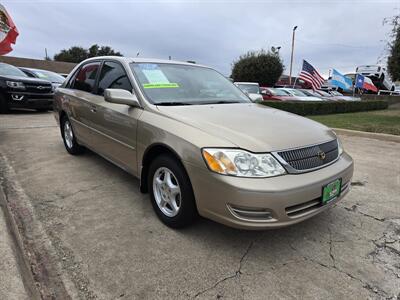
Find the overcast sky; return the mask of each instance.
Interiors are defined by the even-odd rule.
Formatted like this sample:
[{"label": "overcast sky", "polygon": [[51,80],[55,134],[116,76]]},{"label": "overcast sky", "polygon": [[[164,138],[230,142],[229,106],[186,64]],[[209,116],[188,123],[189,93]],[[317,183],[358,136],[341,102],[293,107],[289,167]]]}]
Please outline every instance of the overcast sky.
[{"label": "overcast sky", "polygon": [[209,0],[189,1],[154,1],[54,0],[2,0],[3,4],[11,15],[20,33],[13,51],[8,55],[43,59],[46,47],[51,57],[60,50],[75,45],[87,47],[95,43],[102,45],[109,45],[126,56],[135,56],[138,51],[141,57],[166,58],[170,55],[177,60],[191,60],[214,67],[226,75],[230,75],[232,62],[245,52],[273,46],[282,46],[280,52],[286,67],[285,73],[289,72],[292,27],[297,25],[293,74],[297,74],[301,66],[302,59],[306,59],[325,75],[332,66],[342,72],[354,72],[357,65],[377,63],[378,59],[385,56],[385,47],[390,27],[383,25],[383,19],[400,13],[400,1],[339,0],[305,1],[235,1],[213,1]]}]

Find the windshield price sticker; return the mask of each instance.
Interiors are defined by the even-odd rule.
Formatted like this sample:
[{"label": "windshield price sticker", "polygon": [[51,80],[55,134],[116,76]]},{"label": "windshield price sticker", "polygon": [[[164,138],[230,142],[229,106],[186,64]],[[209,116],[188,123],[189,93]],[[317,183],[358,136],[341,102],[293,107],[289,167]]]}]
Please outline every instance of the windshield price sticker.
[{"label": "windshield price sticker", "polygon": [[156,83],[158,84],[165,83],[167,84],[170,83],[166,76],[158,66],[157,64],[139,64],[139,66],[149,83],[153,84]]},{"label": "windshield price sticker", "polygon": [[147,84],[143,84],[143,86],[145,89],[160,88],[177,88],[180,86],[176,83],[145,83]]}]

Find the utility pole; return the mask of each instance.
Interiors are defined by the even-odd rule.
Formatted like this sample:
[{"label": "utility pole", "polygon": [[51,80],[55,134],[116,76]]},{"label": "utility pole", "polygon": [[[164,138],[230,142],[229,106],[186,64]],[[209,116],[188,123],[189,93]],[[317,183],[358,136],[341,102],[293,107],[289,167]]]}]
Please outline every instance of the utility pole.
[{"label": "utility pole", "polygon": [[47,52],[47,48],[45,48],[45,60],[49,60],[48,53]]},{"label": "utility pole", "polygon": [[293,28],[292,35],[292,41],[291,58],[290,66],[289,81],[289,85],[291,85],[292,75],[292,67],[293,63],[294,49],[295,33],[296,30],[298,26],[294,26]]}]

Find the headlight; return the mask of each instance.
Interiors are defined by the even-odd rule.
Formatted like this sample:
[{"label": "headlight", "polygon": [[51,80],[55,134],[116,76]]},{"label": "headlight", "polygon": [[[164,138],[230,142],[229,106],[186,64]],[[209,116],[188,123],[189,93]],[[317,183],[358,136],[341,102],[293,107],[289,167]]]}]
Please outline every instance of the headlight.
[{"label": "headlight", "polygon": [[7,86],[11,88],[20,89],[25,89],[25,87],[24,83],[15,81],[6,81]]},{"label": "headlight", "polygon": [[207,148],[202,150],[202,154],[210,170],[220,174],[242,177],[269,177],[281,175],[286,173],[285,169],[280,164],[272,155],[267,153],[263,154],[255,154],[239,149],[223,149]]},{"label": "headlight", "polygon": [[344,150],[343,146],[339,138],[337,136],[338,150],[338,155],[339,157],[343,154]]}]

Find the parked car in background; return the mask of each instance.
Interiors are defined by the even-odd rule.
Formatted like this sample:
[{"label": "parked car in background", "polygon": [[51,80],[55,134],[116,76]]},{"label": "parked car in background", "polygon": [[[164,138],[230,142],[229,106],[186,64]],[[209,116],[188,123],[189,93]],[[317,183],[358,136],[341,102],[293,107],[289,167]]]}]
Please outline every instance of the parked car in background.
[{"label": "parked car in background", "polygon": [[328,92],[338,100],[347,101],[361,101],[361,98],[357,97],[350,96],[346,96],[339,92],[334,90],[332,90]]},{"label": "parked car in background", "polygon": [[252,103],[248,97],[218,72],[208,67],[178,61],[115,57],[94,57],[79,64],[55,94],[55,116],[60,126],[60,131],[66,150],[71,154],[79,154],[86,146],[140,179],[141,191],[150,193],[150,200],[157,216],[167,225],[175,228],[186,226],[195,221],[198,214],[213,220],[233,227],[251,229],[276,228],[295,224],[318,214],[339,202],[349,192],[353,169],[353,159],[345,152],[339,139],[331,129],[309,119],[261,105]]},{"label": "parked car in background", "polygon": [[391,80],[389,75],[388,75],[385,67],[378,65],[361,65],[363,66],[358,66],[356,69],[356,73],[369,77],[372,81],[375,86],[379,89],[393,91],[395,90],[395,86]]},{"label": "parked car in background", "polygon": [[58,86],[60,86],[65,80],[65,78],[57,73],[46,70],[37,69],[31,68],[20,67],[19,69],[23,71],[26,75],[33,78],[37,78],[49,81],[52,83],[54,91]]},{"label": "parked car in background", "polygon": [[337,98],[339,99],[337,100],[350,101],[361,101],[361,99],[360,97],[346,96],[341,93],[337,91],[330,91],[329,93]]},{"label": "parked car in background", "polygon": [[331,101],[335,101],[340,100],[335,96],[326,91],[322,90],[315,90],[315,93],[320,97],[326,100]]},{"label": "parked car in background", "polygon": [[234,82],[235,85],[248,95],[253,102],[258,101],[262,101],[263,99],[262,95],[260,93],[260,87],[258,83],[250,82]]},{"label": "parked car in background", "polygon": [[278,88],[274,88],[260,87],[261,94],[263,98],[263,100],[268,101],[297,101],[296,97],[293,96],[283,90]]},{"label": "parked car in background", "polygon": [[12,108],[24,108],[35,109],[41,111],[49,110],[52,109],[53,99],[53,90],[51,82],[36,78],[31,78],[18,68],[8,64],[0,63],[0,113],[7,113]]},{"label": "parked car in background", "polygon": [[322,98],[322,99],[326,99],[326,97],[320,96],[322,95],[318,93],[318,92],[311,89],[300,89],[301,93],[302,92],[308,96]]},{"label": "parked car in background", "polygon": [[339,98],[323,90],[302,89],[301,89],[302,92],[310,96],[314,96],[319,97],[327,101],[336,101],[340,100]]},{"label": "parked car in background", "polygon": [[299,89],[287,88],[280,88],[284,91],[297,98],[298,101],[325,101],[320,97],[314,96],[310,96],[306,94]]}]

